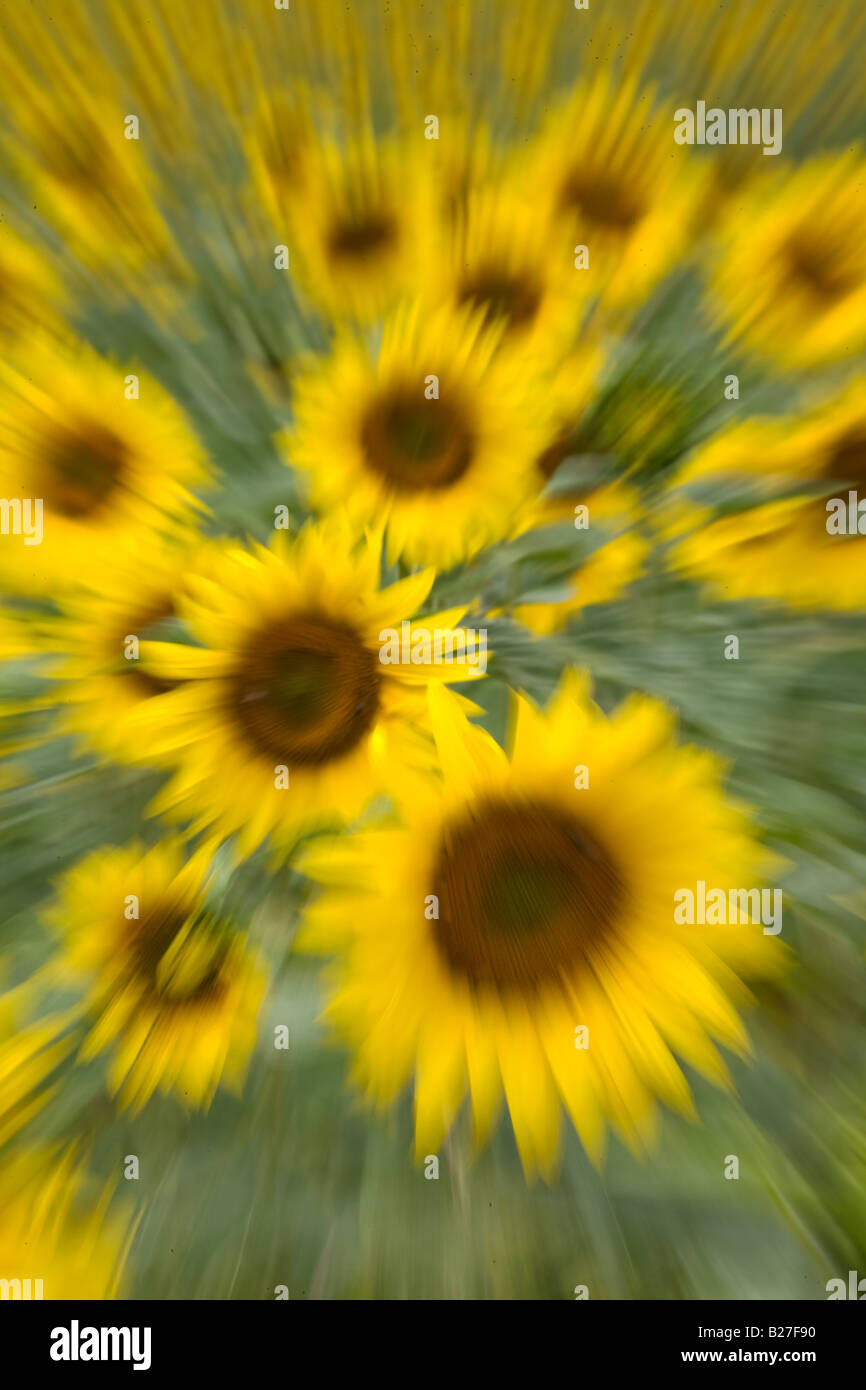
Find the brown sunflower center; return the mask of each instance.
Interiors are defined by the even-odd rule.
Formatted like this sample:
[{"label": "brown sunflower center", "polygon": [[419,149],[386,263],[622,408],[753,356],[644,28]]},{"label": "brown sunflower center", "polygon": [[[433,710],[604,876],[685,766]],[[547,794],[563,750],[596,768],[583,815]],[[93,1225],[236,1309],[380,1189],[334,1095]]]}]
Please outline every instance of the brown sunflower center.
[{"label": "brown sunflower center", "polygon": [[854,486],[866,490],[866,433],[855,429],[843,436],[836,444],[823,470],[827,478]]},{"label": "brown sunflower center", "polygon": [[290,186],[302,172],[307,141],[307,133],[300,121],[290,113],[281,111],[277,122],[260,136],[260,146],[264,165],[274,183],[282,188]]},{"label": "brown sunflower center", "polygon": [[32,309],[31,301],[26,282],[23,278],[12,273],[7,273],[4,266],[0,265],[0,303],[3,313],[3,321],[2,328],[5,333],[9,325],[8,320],[24,311],[28,311]]},{"label": "brown sunflower center", "polygon": [[104,187],[99,176],[105,172],[104,140],[99,130],[92,123],[85,121],[78,129],[67,131],[54,127],[49,131],[44,132],[42,151],[48,173],[62,183],[85,190],[98,186]]},{"label": "brown sunflower center", "polygon": [[805,235],[794,235],[787,242],[785,252],[791,277],[809,290],[816,298],[831,304],[841,298],[853,287],[852,276],[837,248],[829,244],[819,244]]},{"label": "brown sunflower center", "polygon": [[562,433],[545,448],[536,460],[536,467],[542,479],[546,482],[550,480],[567,457],[579,451],[575,443],[575,435],[573,429]]},{"label": "brown sunflower center", "polygon": [[592,223],[614,232],[627,233],[639,220],[644,209],[634,186],[603,172],[584,168],[577,168],[571,172],[562,185],[560,196],[561,211],[578,213]]},{"label": "brown sunflower center", "polygon": [[463,280],[457,292],[460,304],[472,304],[485,310],[485,322],[489,324],[504,318],[509,329],[528,326],[534,319],[540,307],[542,295],[538,286],[527,276],[494,267],[480,269]]},{"label": "brown sunflower center", "polygon": [[180,904],[166,900],[133,924],[135,928],[129,943],[132,975],[137,981],[145,983],[151,993],[167,1004],[199,1003],[217,998],[225,989],[224,969],[229,947],[229,935],[211,913],[203,910],[191,918],[188,911]]},{"label": "brown sunflower center", "polygon": [[397,490],[408,493],[447,488],[461,479],[473,462],[474,434],[463,407],[453,395],[440,399],[427,399],[416,390],[400,389],[376,401],[367,413],[361,429],[361,443],[365,459],[370,469]]},{"label": "brown sunflower center", "polygon": [[293,615],[247,649],[231,687],[231,714],[257,752],[288,766],[323,764],[351,752],[373,726],[379,709],[381,671],[376,652],[368,649],[352,626],[313,612]]},{"label": "brown sunflower center", "polygon": [[450,969],[473,985],[528,991],[576,974],[614,932],[624,900],[624,887],[617,868],[598,839],[576,819],[559,808],[540,801],[513,803],[491,801],[481,806],[473,817],[451,828],[440,844],[431,890],[439,897],[439,919],[434,924],[436,945]]},{"label": "brown sunflower center", "polygon": [[385,211],[371,209],[337,219],[331,230],[328,242],[330,254],[337,260],[359,260],[376,254],[392,245],[397,236],[397,225],[394,217]]},{"label": "brown sunflower center", "polygon": [[94,422],[89,422],[81,431],[62,428],[47,446],[43,462],[44,479],[43,488],[52,510],[74,520],[85,518],[97,512],[120,485],[127,463],[127,449],[120,439]]}]

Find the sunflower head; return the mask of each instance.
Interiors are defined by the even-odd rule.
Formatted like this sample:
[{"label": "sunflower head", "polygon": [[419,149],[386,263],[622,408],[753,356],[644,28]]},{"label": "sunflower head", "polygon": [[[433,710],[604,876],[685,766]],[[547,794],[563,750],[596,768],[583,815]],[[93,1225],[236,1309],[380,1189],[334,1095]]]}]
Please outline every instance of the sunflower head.
[{"label": "sunflower head", "polygon": [[439,889],[439,917],[433,934],[435,946],[448,970],[475,989],[490,988],[503,993],[514,990],[527,995],[556,983],[562,975],[581,968],[593,949],[600,949],[622,915],[624,886],[617,866],[589,828],[544,797],[481,800],[464,818],[444,826],[430,882]]},{"label": "sunflower head", "polygon": [[[434,578],[430,569],[381,588],[382,527],[357,541],[343,515],[336,514],[328,522],[306,525],[297,536],[248,550],[229,542],[208,555],[208,574],[187,572],[188,593],[177,605],[195,645],[179,642],[142,642],[141,655],[148,671],[178,687],[156,699],[141,702],[128,723],[143,760],[167,760],[176,766],[176,777],[161,791],[152,808],[238,838],[239,851],[249,853],[270,836],[276,849],[289,850],[302,829],[352,820],[386,788],[392,776],[421,778],[433,757],[423,686],[430,681],[465,681],[480,673],[462,658],[450,663],[393,664],[383,659],[383,632],[414,630],[411,618],[426,598]],[[461,610],[419,618],[421,627],[451,631]]]},{"label": "sunflower head", "polygon": [[550,406],[540,380],[524,372],[518,356],[497,353],[502,328],[485,328],[485,311],[477,306],[431,313],[418,301],[388,321],[377,359],[348,335],[338,342],[329,361],[312,364],[296,379],[296,426],[283,440],[290,463],[305,473],[314,505],[326,512],[344,506],[357,523],[388,526],[388,559],[449,567],[504,533],[533,485],[532,466],[549,430]]},{"label": "sunflower head", "polygon": [[717,322],[755,354],[793,370],[826,365],[858,353],[866,343],[866,258],[861,231],[866,208],[863,149],[851,148],[842,154],[820,155],[795,170],[779,170],[771,179],[753,183],[733,205],[719,227],[717,259],[709,290],[711,309]]},{"label": "sunflower head", "polygon": [[417,1153],[436,1151],[468,1088],[479,1138],[487,1134],[503,1088],[526,1170],[552,1171],[558,1147],[560,1101],[564,1104],[591,1154],[598,1159],[608,1123],[637,1150],[649,1143],[655,1131],[657,1098],[685,1112],[692,1108],[689,1088],[676,1056],[725,1086],[731,1082],[714,1040],[741,1054],[749,1045],[734,1006],[748,998],[735,973],[774,973],[783,949],[757,925],[682,927],[675,917],[676,892],[701,879],[723,889],[760,882],[773,863],[757,843],[742,812],[725,802],[714,762],[706,754],[676,745],[668,713],[652,699],[632,698],[609,718],[591,704],[585,682],[571,674],[545,712],[518,701],[510,757],[460,713],[445,691],[431,695],[443,777],[439,797],[402,805],[403,827],[374,829],[340,844],[312,845],[305,854],[305,871],[333,887],[310,909],[301,947],[339,954],[327,1015],[356,1051],[355,1076],[372,1099],[385,1104],[414,1073]]},{"label": "sunflower head", "polygon": [[392,140],[378,140],[366,129],[340,145],[326,138],[318,141],[308,180],[296,190],[290,224],[299,279],[312,300],[330,315],[368,321],[379,317],[402,294],[411,293],[432,225],[433,203],[429,173],[411,150]]},{"label": "sunflower head", "polygon": [[278,89],[268,93],[259,100],[245,145],[255,191],[262,200],[276,229],[289,226],[293,202],[304,188],[310,175],[310,157],[314,151],[315,134],[309,93],[304,83],[296,81],[290,89]]},{"label": "sunflower head", "polygon": [[440,266],[430,278],[441,303],[443,291],[456,311],[466,307],[480,311],[483,323],[501,330],[501,350],[519,350],[525,368],[531,360],[538,371],[556,363],[570,347],[579,325],[588,290],[587,278],[574,270],[571,240],[556,221],[551,223],[540,209],[526,199],[521,170],[516,170],[470,192],[454,220],[441,229]]},{"label": "sunflower head", "polygon": [[181,535],[166,540],[148,530],[133,532],[120,543],[91,550],[92,567],[82,574],[77,585],[65,588],[56,596],[57,614],[33,617],[28,625],[19,624],[21,632],[31,638],[30,652],[47,658],[44,672],[54,680],[49,699],[60,709],[59,732],[76,735],[86,747],[119,762],[135,761],[136,738],[126,719],[142,703],[176,688],[179,682],[154,672],[141,650],[142,644],[177,625],[179,602],[192,568],[206,573],[212,549],[207,543]]},{"label": "sunflower head", "polygon": [[[73,90],[58,82],[53,85],[35,86],[15,110],[19,138],[12,153],[26,182],[38,192],[40,208],[86,263],[103,268],[109,263],[118,275],[134,270],[139,288],[143,267],[174,261],[175,270],[180,267],[168,230],[158,206],[158,182],[138,140],[124,138],[125,110],[104,91],[92,91],[79,83]],[[81,61],[87,62],[87,50],[83,51]]]},{"label": "sunflower head", "polygon": [[150,379],[139,375],[139,397],[127,397],[125,373],[84,345],[70,342],[61,347],[46,340],[28,340],[27,351],[0,376],[0,490],[23,507],[38,502],[42,521],[37,545],[3,545],[3,570],[15,588],[39,594],[62,583],[67,589],[97,578],[121,546],[133,544],[145,532],[158,544],[202,509],[189,489],[209,480],[201,449],[173,402]]},{"label": "sunflower head", "polygon": [[547,208],[555,226],[559,226],[569,251],[577,244],[588,249],[588,268],[574,273],[585,282],[583,293],[599,296],[606,310],[615,314],[634,305],[674,266],[680,253],[704,182],[698,165],[672,159],[669,116],[655,105],[653,94],[630,75],[615,87],[607,71],[582,81],[551,115],[530,156],[530,183],[534,196],[529,202]]},{"label": "sunflower head", "polygon": [[251,743],[267,758],[284,758],[294,767],[324,765],[347,754],[370,733],[380,712],[381,693],[380,666],[376,654],[355,627],[324,611],[313,608],[291,612],[270,627],[264,644],[257,635],[239,661],[230,698],[233,714]]},{"label": "sunflower head", "polygon": [[[752,419],[719,434],[696,452],[675,479],[659,515],[660,529],[670,541],[668,565],[709,585],[717,593],[736,598],[762,597],[804,609],[854,610],[866,605],[866,538],[861,534],[856,504],[866,487],[866,419],[862,378],[855,377],[844,390],[804,414]],[[739,492],[745,497],[742,507],[715,514],[714,505]]]},{"label": "sunflower head", "polygon": [[215,912],[206,895],[206,859],[202,852],[185,861],[180,842],[167,840],[148,852],[138,847],[98,851],[76,865],[64,879],[48,919],[65,941],[65,966],[71,975],[91,978],[86,1007],[91,1026],[80,1056],[90,1057],[110,1047],[114,1055],[109,1079],[122,1104],[139,1110],[157,1089],[174,1090],[188,1105],[207,1107],[221,1081],[236,1090],[241,1086],[255,1038],[255,1021],[263,990],[262,974],[237,931]]}]

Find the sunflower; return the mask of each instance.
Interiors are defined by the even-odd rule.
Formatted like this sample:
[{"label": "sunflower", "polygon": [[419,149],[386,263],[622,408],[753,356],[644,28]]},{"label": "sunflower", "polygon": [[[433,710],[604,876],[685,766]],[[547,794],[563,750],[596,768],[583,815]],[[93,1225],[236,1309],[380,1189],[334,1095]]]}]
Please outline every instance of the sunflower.
[{"label": "sunflower", "polygon": [[[866,498],[866,382],[858,376],[840,393],[804,414],[748,420],[720,434],[699,450],[683,468],[668,493],[669,505],[661,510],[662,531],[671,543],[667,558],[670,567],[711,585],[716,592],[734,598],[764,597],[802,608],[851,610],[866,606],[866,536],[859,528],[858,501]],[[718,516],[711,504],[739,491],[753,493],[751,508]],[[845,520],[838,530],[831,515],[841,509]]]},{"label": "sunflower", "polygon": [[858,374],[841,391],[794,415],[754,417],[718,433],[696,452],[677,475],[677,485],[755,485],[766,495],[806,484],[825,494],[850,485],[866,493],[866,378]]},{"label": "sunflower", "polygon": [[749,185],[733,203],[719,230],[717,259],[709,283],[709,308],[717,324],[727,330],[727,340],[739,340],[754,353],[793,370],[824,365],[855,355],[866,345],[866,250],[861,233],[866,213],[866,161],[862,149],[856,147],[839,154],[822,155],[791,171],[782,171]]},{"label": "sunflower", "polygon": [[274,227],[279,230],[288,229],[297,202],[307,187],[311,171],[311,158],[317,149],[311,97],[306,84],[297,81],[290,89],[278,89],[259,99],[244,143],[254,188],[264,205]]},{"label": "sunflower", "polygon": [[63,285],[46,258],[26,239],[13,230],[5,220],[0,225],[0,341],[7,351],[24,335],[32,331],[34,324],[51,329],[59,328],[58,310],[65,305],[66,296]]},{"label": "sunflower", "polygon": [[109,1084],[123,1108],[139,1111],[157,1089],[178,1094],[193,1107],[207,1108],[221,1083],[240,1093],[256,1035],[256,1019],[264,990],[264,976],[239,933],[214,910],[206,897],[208,860],[203,849],[184,862],[182,843],[168,838],[148,851],[137,845],[97,850],[67,872],[45,917],[64,942],[60,968],[71,977],[87,976],[91,983],[84,1007],[91,1024],[78,1052],[81,1061],[113,1048]]},{"label": "sunflower", "polygon": [[343,505],[360,525],[387,523],[388,559],[449,568],[505,534],[522,503],[534,491],[532,464],[549,435],[549,409],[539,380],[525,370],[517,354],[496,354],[502,328],[484,326],[484,312],[471,305],[456,314],[446,308],[432,314],[419,300],[397,312],[387,323],[377,358],[349,334],[339,339],[329,360],[312,362],[295,380],[295,427],[284,439],[288,462],[306,473],[314,507],[326,512]]},{"label": "sunflower", "polygon": [[561,1099],[594,1161],[600,1159],[609,1122],[637,1152],[654,1139],[657,1098],[687,1115],[693,1110],[689,1088],[674,1054],[723,1087],[731,1081],[714,1039],[742,1056],[749,1044],[736,1008],[750,998],[735,972],[774,972],[782,959],[778,940],[763,935],[761,926],[684,927],[674,920],[675,892],[701,879],[722,889],[759,882],[771,866],[742,812],[723,800],[718,761],[707,752],[675,744],[669,711],[651,698],[633,695],[609,718],[591,703],[584,678],[568,673],[545,712],[518,698],[510,760],[488,734],[468,723],[444,691],[430,691],[444,781],[438,794],[402,806],[403,824],[309,845],[301,865],[311,877],[332,886],[311,908],[299,939],[303,950],[338,953],[326,1015],[356,1051],[355,1079],[377,1104],[390,1103],[414,1072],[417,1157],[434,1151],[448,1132],[468,1085],[478,1141],[488,1134],[504,1090],[524,1168],[551,1174],[557,1157]]},{"label": "sunflower", "polygon": [[130,537],[123,546],[105,556],[104,564],[87,576],[87,583],[57,597],[58,615],[30,624],[37,632],[30,651],[53,654],[44,672],[57,682],[55,702],[62,710],[57,732],[79,736],[86,747],[114,760],[139,762],[135,733],[128,726],[127,715],[137,710],[140,704],[177,687],[177,683],[153,673],[140,646],[178,618],[178,606],[189,571],[206,572],[210,554],[216,564],[217,548],[210,550],[200,541],[165,542],[147,533]]},{"label": "sunflower", "polygon": [[[613,312],[636,305],[681,258],[688,235],[689,219],[702,194],[703,172],[693,160],[673,156],[670,112],[655,106],[651,89],[641,89],[635,77],[616,83],[607,71],[581,81],[549,118],[530,157],[525,198],[531,208],[547,208],[560,232],[562,252],[574,255],[576,246],[588,247],[588,266],[573,273],[586,280],[586,292],[600,297],[605,310]],[[552,243],[553,255],[559,255],[558,243]]]},{"label": "sunflower", "polygon": [[[103,565],[106,552],[123,540],[140,532],[170,532],[201,508],[188,489],[208,481],[201,448],[172,400],[148,377],[138,373],[138,398],[128,398],[126,374],[81,342],[54,345],[42,340],[31,342],[11,366],[0,371],[0,493],[25,516],[32,507],[29,526],[0,546],[2,574],[16,591],[37,594],[52,592],[58,583],[67,585]],[[26,534],[40,535],[35,516],[41,515],[41,540],[27,545]]]},{"label": "sunflower", "polygon": [[[444,94],[439,98],[431,96],[424,106],[425,111],[447,110],[449,114],[440,120],[439,139],[426,141],[427,148],[424,154],[434,186],[435,209],[443,227],[447,232],[456,231],[459,219],[465,216],[472,191],[509,177],[511,162],[507,148],[495,143],[489,126],[482,116],[463,109],[446,106]],[[421,130],[425,125],[425,116],[418,112],[412,116]]]},{"label": "sunflower", "polygon": [[520,351],[525,367],[531,369],[538,359],[557,361],[575,338],[586,297],[586,278],[575,271],[570,247],[563,241],[558,256],[550,225],[526,196],[521,179],[516,174],[468,192],[464,208],[457,213],[451,226],[442,232],[441,264],[429,275],[436,303],[446,302],[456,311],[467,305],[482,310],[486,323],[502,325],[502,345]]},{"label": "sunflower", "polygon": [[423,161],[389,137],[376,138],[367,127],[342,144],[323,137],[309,160],[308,177],[299,185],[297,198],[291,203],[291,264],[308,296],[330,316],[339,319],[347,316],[362,321],[377,319],[400,295],[411,292],[425,266],[423,248],[429,240],[433,212],[432,187]]},{"label": "sunflower", "polygon": [[16,1153],[0,1164],[0,1206],[4,1212],[0,1231],[0,1274],[10,1281],[10,1297],[61,1300],[104,1300],[123,1296],[124,1268],[134,1228],[127,1213],[109,1210],[112,1190],[92,1191],[80,1159],[72,1148],[61,1151],[41,1147]]},{"label": "sunflower", "polygon": [[[92,51],[82,45],[82,71],[70,72],[68,64],[60,79],[34,81],[32,65],[5,51],[0,44],[0,69],[7,80],[11,116],[17,128],[15,142],[9,141],[8,156],[36,196],[34,202],[84,264],[103,269],[110,266],[115,279],[129,278],[140,289],[142,269],[149,264],[170,264],[176,273],[184,269],[157,203],[158,183],[145,155],[146,140],[129,137],[128,115],[107,88],[104,73],[94,83],[90,74]],[[148,292],[151,308],[154,302],[152,286]],[[83,76],[84,64],[88,69],[87,81]],[[42,52],[51,53],[50,44]]]},{"label": "sunflower", "polygon": [[[866,608],[866,534],[845,532],[837,535],[828,531],[828,504],[822,499],[791,498],[756,506],[746,511],[719,517],[693,509],[680,516],[681,538],[673,544],[668,561],[671,568],[709,585],[716,595],[736,599],[766,598],[805,610],[861,610]],[[848,514],[847,494],[843,494],[844,511]]]},{"label": "sunflower", "polygon": [[[423,687],[429,680],[464,681],[480,673],[463,660],[447,664],[405,664],[383,660],[383,644],[424,601],[433,581],[432,571],[416,574],[386,588],[379,589],[381,533],[355,544],[340,518],[320,526],[307,525],[293,542],[280,533],[270,548],[226,545],[210,579],[191,574],[179,609],[198,645],[142,643],[142,657],[160,678],[182,682],[178,689],[141,705],[129,718],[129,727],[139,733],[143,760],[169,756],[179,769],[158,797],[151,809],[238,837],[239,852],[250,855],[270,834],[276,847],[289,849],[304,826],[353,819],[393,776],[424,778],[432,758]],[[450,631],[461,610],[424,617],[418,627]]]}]

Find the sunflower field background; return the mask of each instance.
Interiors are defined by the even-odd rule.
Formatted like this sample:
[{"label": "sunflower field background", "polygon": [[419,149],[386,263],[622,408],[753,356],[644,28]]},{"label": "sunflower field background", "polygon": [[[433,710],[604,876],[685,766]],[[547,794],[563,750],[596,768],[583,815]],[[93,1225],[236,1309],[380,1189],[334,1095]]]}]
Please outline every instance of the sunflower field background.
[{"label": "sunflower field background", "polygon": [[[141,0],[0,2],[0,494],[0,727],[5,757],[0,775],[0,1279],[43,1278],[46,1298],[274,1299],[617,1299],[824,1299],[828,1280],[866,1269],[864,1035],[866,518],[857,532],[857,490],[866,497],[866,11],[857,3],[555,0]],[[782,890],[783,927],[677,923],[673,893],[697,885]],[[780,113],[783,148],[675,141],[675,112],[698,105]],[[429,633],[486,634],[485,661],[383,663],[382,632]],[[830,530],[833,499],[852,496],[855,525]]]}]

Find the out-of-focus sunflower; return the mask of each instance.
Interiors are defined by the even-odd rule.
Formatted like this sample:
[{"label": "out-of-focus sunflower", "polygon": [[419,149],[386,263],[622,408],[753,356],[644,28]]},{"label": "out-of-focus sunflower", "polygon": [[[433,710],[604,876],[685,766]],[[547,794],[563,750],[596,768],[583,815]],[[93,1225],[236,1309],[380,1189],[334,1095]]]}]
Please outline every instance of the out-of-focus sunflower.
[{"label": "out-of-focus sunflower", "polygon": [[66,297],[62,282],[46,258],[23,236],[14,231],[5,220],[0,223],[0,342],[7,352],[21,336],[31,333],[34,326],[59,329],[60,321],[58,311],[65,305]]},{"label": "out-of-focus sunflower", "polygon": [[412,292],[425,265],[424,247],[429,243],[433,218],[432,188],[425,162],[394,138],[377,138],[366,128],[343,144],[322,137],[309,164],[309,177],[300,187],[291,207],[291,267],[311,299],[330,315],[367,321],[379,317],[400,295]]},{"label": "out-of-focus sunflower", "polygon": [[676,476],[675,484],[757,484],[765,492],[788,490],[799,483],[809,483],[827,491],[852,486],[866,493],[866,378],[858,374],[841,391],[800,413],[774,417],[762,416],[746,420],[716,434],[691,457]]},{"label": "out-of-focus sunflower", "polygon": [[[732,598],[765,597],[798,607],[850,610],[866,606],[866,536],[860,532],[857,502],[866,498],[866,383],[858,376],[840,393],[804,414],[752,419],[719,434],[697,451],[674,480],[668,508],[660,511],[661,530],[670,542],[668,565],[712,586],[716,592]],[[757,500],[773,499],[745,510],[717,516],[713,510],[714,490],[721,500],[738,489],[756,488]],[[842,508],[843,529],[836,528],[832,514]],[[853,513],[849,505],[849,491],[854,493]]]},{"label": "out-of-focus sunflower", "polygon": [[245,149],[255,192],[262,200],[275,229],[287,232],[294,224],[298,201],[303,197],[311,174],[311,161],[317,150],[315,126],[312,113],[312,101],[306,84],[298,82],[288,89],[278,89],[260,97],[245,137]]},{"label": "out-of-focus sunflower", "polygon": [[12,1296],[61,1300],[106,1300],[124,1295],[124,1268],[134,1227],[125,1213],[109,1210],[112,1194],[110,1187],[95,1193],[88,1191],[88,1181],[80,1158],[72,1148],[60,1152],[42,1148],[19,1151],[0,1164],[0,1207],[4,1211],[0,1231],[0,1268],[5,1279],[22,1281],[22,1289]]},{"label": "out-of-focus sunflower", "polygon": [[[338,517],[327,524],[305,527],[294,542],[279,534],[271,548],[226,545],[209,578],[188,576],[189,597],[178,606],[199,646],[155,642],[142,644],[142,655],[161,678],[183,682],[179,689],[139,706],[128,723],[142,734],[143,758],[168,756],[178,764],[178,773],[157,797],[153,809],[238,838],[239,852],[249,855],[271,834],[275,847],[290,848],[302,827],[352,820],[394,775],[426,783],[426,769],[432,760],[423,687],[429,680],[462,681],[475,675],[466,663],[411,665],[381,661],[384,631],[398,631],[426,598],[434,576],[429,570],[380,590],[381,531],[356,544]],[[450,629],[462,610],[423,617],[420,627]]]},{"label": "out-of-focus sunflower", "polygon": [[520,351],[525,370],[542,363],[556,362],[575,337],[588,290],[586,277],[575,270],[570,245],[563,238],[559,247],[542,212],[526,198],[522,180],[516,175],[469,193],[465,208],[457,214],[450,230],[443,230],[442,265],[430,273],[431,294],[437,304],[444,300],[457,310],[467,305],[482,310],[488,324],[502,324],[502,346]]},{"label": "out-of-focus sunflower", "polygon": [[238,932],[217,916],[206,900],[207,856],[202,850],[185,861],[181,842],[168,838],[148,851],[137,845],[95,851],[73,867],[59,883],[57,901],[46,911],[47,920],[63,939],[64,949],[58,968],[73,977],[84,974],[93,980],[84,1006],[91,1024],[78,1052],[82,1060],[112,1048],[109,1082],[122,1107],[138,1111],[157,1090],[174,1092],[192,1107],[208,1107],[220,1083],[240,1093],[256,1034],[256,1019],[264,990],[264,975]]},{"label": "out-of-focus sunflower", "polygon": [[158,205],[156,177],[144,151],[144,140],[127,136],[129,114],[106,91],[94,91],[78,75],[69,86],[27,84],[25,92],[12,103],[18,138],[9,147],[23,177],[35,193],[40,209],[85,264],[103,269],[110,265],[121,280],[149,265],[170,266],[175,274],[184,268]]},{"label": "out-of-focus sunflower", "polygon": [[342,336],[328,360],[311,362],[295,379],[295,428],[284,440],[289,463],[305,472],[314,507],[325,512],[342,506],[362,526],[387,521],[388,559],[448,568],[505,535],[520,506],[533,491],[533,463],[550,434],[550,410],[543,387],[514,354],[497,354],[501,329],[484,328],[483,311],[469,307],[456,314],[447,309],[430,314],[418,300],[388,320],[377,359],[355,337]]},{"label": "out-of-focus sunflower", "polygon": [[[683,533],[671,546],[668,562],[672,568],[709,585],[716,594],[730,599],[768,598],[797,608],[849,610],[866,609],[866,534],[846,532],[839,534],[828,533],[828,505],[823,498],[797,498],[770,502],[748,510],[714,518],[709,510],[692,508],[679,512],[673,528]],[[847,492],[840,496],[847,517]]]},{"label": "out-of-focus sunflower", "polygon": [[736,972],[774,973],[785,949],[758,926],[683,927],[674,920],[674,893],[700,879],[724,889],[760,882],[771,865],[742,812],[723,800],[718,761],[709,753],[675,745],[669,711],[648,697],[632,696],[609,719],[591,703],[583,678],[568,674],[545,713],[519,700],[510,761],[488,734],[467,723],[444,691],[430,691],[444,780],[440,793],[401,807],[406,823],[308,846],[304,871],[332,888],[310,910],[299,941],[308,951],[339,951],[326,1015],[356,1051],[355,1079],[380,1105],[391,1101],[415,1072],[416,1154],[436,1152],[469,1086],[478,1139],[490,1130],[503,1087],[524,1167],[550,1174],[558,1151],[560,1098],[594,1160],[601,1158],[607,1121],[637,1150],[654,1139],[657,1098],[687,1114],[692,1110],[690,1090],[673,1054],[721,1085],[731,1082],[713,1039],[742,1055],[749,1044],[736,1010],[749,997]]},{"label": "out-of-focus sunflower", "polygon": [[862,149],[855,147],[838,154],[822,155],[795,169],[752,182],[733,200],[718,232],[718,253],[709,288],[710,309],[717,323],[727,330],[727,340],[741,340],[753,353],[795,370],[829,363],[858,354],[866,344],[866,248],[862,233],[866,212],[866,161]]},{"label": "out-of-focus sunflower", "polygon": [[57,653],[46,672],[58,682],[56,699],[63,709],[58,731],[78,735],[88,747],[119,761],[140,761],[134,733],[128,728],[126,716],[143,702],[174,688],[176,683],[151,672],[140,645],[162,624],[175,619],[187,572],[195,565],[200,573],[206,570],[208,553],[199,541],[164,543],[147,533],[136,536],[104,557],[103,565],[88,575],[88,583],[58,595],[59,616],[43,619],[33,649],[38,652]]},{"label": "out-of-focus sunflower", "polygon": [[563,356],[555,369],[545,376],[543,387],[549,416],[547,432],[532,467],[533,486],[531,495],[521,508],[517,522],[518,529],[522,530],[558,519],[563,515],[560,507],[546,495],[545,490],[565,460],[581,453],[605,452],[584,441],[584,424],[587,411],[597,393],[599,379],[605,363],[605,354],[597,336],[587,333],[582,335],[578,345]]},{"label": "out-of-focus sunflower", "polygon": [[3,576],[16,592],[51,593],[59,579],[65,585],[101,565],[103,548],[143,531],[170,531],[200,507],[189,489],[208,481],[203,452],[176,405],[149,376],[137,373],[139,398],[127,398],[125,372],[79,341],[58,346],[39,339],[16,356],[16,365],[0,369],[0,492],[10,501],[42,504],[42,542],[28,546],[23,535],[5,541],[0,553]]},{"label": "out-of-focus sunflower", "polygon": [[[589,251],[588,267],[573,273],[586,281],[586,293],[599,296],[605,310],[614,311],[635,305],[680,260],[688,235],[689,219],[702,194],[703,171],[683,150],[672,147],[670,111],[655,107],[651,89],[642,90],[634,77],[616,84],[608,71],[579,82],[570,96],[549,117],[530,158],[526,197],[530,206],[548,207],[561,231],[565,253],[585,244]],[[557,242],[551,242],[552,254],[559,254]]]},{"label": "out-of-focus sunflower", "polygon": [[[453,228],[457,219],[465,214],[471,192],[507,176],[510,163],[508,150],[494,142],[488,125],[482,117],[473,118],[470,113],[459,108],[454,109],[433,97],[425,106],[425,110],[436,109],[449,112],[440,118],[439,139],[425,142],[424,158],[428,161],[434,186],[435,209],[446,230]],[[424,117],[419,114],[415,118],[423,130]]]}]

